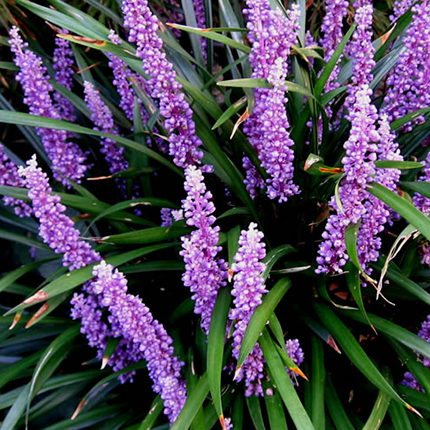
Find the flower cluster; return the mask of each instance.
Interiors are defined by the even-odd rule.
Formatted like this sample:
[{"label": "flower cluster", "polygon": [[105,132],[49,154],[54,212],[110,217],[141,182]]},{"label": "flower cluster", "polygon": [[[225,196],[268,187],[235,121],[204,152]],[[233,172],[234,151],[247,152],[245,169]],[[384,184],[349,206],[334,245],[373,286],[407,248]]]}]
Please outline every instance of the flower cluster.
[{"label": "flower cluster", "polygon": [[[114,78],[112,83],[116,86],[118,94],[120,95],[120,101],[119,105],[122,109],[129,120],[133,122],[134,114],[134,105],[135,95],[132,87],[132,83],[131,79],[133,79],[140,84],[142,84],[143,79],[138,75],[132,72],[124,61],[116,55],[110,53],[108,54],[109,60],[109,67],[112,69]],[[117,34],[111,29],[109,35],[109,40],[113,43],[117,45],[121,44],[121,41]],[[143,122],[146,123],[148,115],[145,109],[141,109],[141,113]]]},{"label": "flower cluster", "polygon": [[[203,0],[193,0],[193,3],[195,14],[197,26],[199,28],[205,28],[206,26],[206,20],[205,1]],[[207,42],[206,38],[202,37],[199,37],[202,48],[202,51],[204,60],[208,59],[207,58]]]},{"label": "flower cluster", "polygon": [[376,112],[370,102],[371,91],[367,85],[363,85],[360,90],[356,92],[354,109],[350,114],[351,126],[350,137],[344,145],[346,154],[342,160],[345,176],[339,189],[339,195],[342,207],[339,207],[333,195],[329,205],[338,213],[330,215],[324,232],[322,236],[324,240],[321,244],[319,250],[317,273],[340,273],[348,258],[344,240],[345,230],[349,225],[358,223],[369,208],[365,205],[368,195],[365,187],[372,181],[372,177],[376,172],[374,162],[376,158],[377,147],[374,142],[378,142],[380,138],[375,126]]},{"label": "flower cluster", "polygon": [[[383,107],[383,111],[387,113],[390,122],[403,117],[407,114],[422,108],[428,107],[430,103],[430,81],[429,77],[430,69],[430,5],[428,1],[418,2],[412,7],[413,19],[403,38],[404,48],[400,54],[395,66],[387,79],[387,85],[389,89],[386,94],[384,101],[386,105]],[[407,131],[412,130],[412,123],[407,124],[403,129]],[[422,116],[414,119],[414,122],[425,122]]]},{"label": "flower cluster", "polygon": [[[25,48],[29,45],[23,42],[18,33],[18,27],[13,27],[10,31],[11,38],[9,41],[12,51],[15,55],[14,62],[21,69],[15,80],[20,82],[23,88],[25,96],[24,101],[29,107],[30,113],[34,115],[39,115],[56,119],[62,119],[54,105],[50,93],[54,89],[49,82],[46,68],[42,64],[42,60],[31,51]],[[55,178],[60,181],[66,186],[71,186],[66,178],[79,182],[89,167],[83,163],[86,161],[86,156],[76,144],[67,141],[67,133],[62,130],[55,130],[46,128],[36,128],[37,132],[41,136],[43,145],[51,162]]]},{"label": "flower cluster", "polygon": [[[239,248],[237,253],[234,258],[235,262],[232,266],[234,285],[231,295],[236,298],[233,301],[235,307],[230,311],[229,318],[234,323],[233,344],[233,356],[238,359],[243,338],[250,320],[255,310],[262,302],[262,295],[267,292],[262,275],[266,267],[261,260],[266,256],[265,245],[262,241],[263,237],[263,233],[258,230],[256,223],[250,223],[248,230],[242,230],[239,240]],[[237,374],[237,380],[245,379],[246,389],[245,396],[258,395],[263,395],[263,391],[261,380],[263,378],[264,360],[262,351],[258,343],[252,350]]]},{"label": "flower cluster", "polygon": [[216,219],[213,215],[215,207],[212,201],[212,195],[206,188],[201,170],[193,166],[189,166],[184,173],[186,178],[184,187],[187,192],[187,198],[181,202],[187,225],[197,228],[190,235],[182,238],[182,250],[179,254],[183,257],[185,264],[185,271],[182,278],[184,284],[193,294],[192,298],[195,302],[194,312],[201,316],[201,326],[205,333],[209,332],[212,313],[219,289],[226,284],[227,274],[227,263],[223,260],[216,257],[221,248],[217,244],[219,240],[219,226],[212,227]]},{"label": "flower cluster", "polygon": [[203,143],[196,135],[195,124],[192,118],[193,112],[185,98],[181,84],[176,81],[176,74],[171,63],[166,59],[166,55],[163,51],[163,42],[157,34],[158,24],[158,19],[151,11],[146,0],[123,0],[122,7],[124,18],[124,26],[129,29],[128,41],[137,45],[137,56],[142,59],[142,69],[150,78],[147,85],[150,89],[150,95],[159,102],[160,115],[164,117],[164,127],[169,133],[169,152],[174,158],[175,164],[184,168],[190,165],[200,164],[203,152],[197,148]]},{"label": "flower cluster", "polygon": [[348,96],[345,103],[347,111],[351,111],[355,102],[354,97],[357,90],[364,85],[369,86],[373,78],[372,71],[375,65],[373,57],[375,52],[372,42],[372,27],[373,7],[368,1],[356,10],[355,21],[357,26],[349,45],[349,53],[353,61],[352,84],[348,86]]},{"label": "flower cluster", "polygon": [[[111,111],[102,100],[98,91],[91,82],[85,81],[84,84],[85,100],[91,112],[91,119],[96,126],[94,129],[107,133],[115,135],[119,134],[118,128],[115,124]],[[117,146],[115,141],[109,138],[101,137],[101,143],[102,147],[101,151],[105,156],[107,162],[111,173],[115,174],[127,169],[129,166],[123,155],[124,151],[124,148]],[[125,187],[125,182],[120,183],[121,188]]]},{"label": "flower cluster", "polygon": [[[424,393],[424,389],[410,372],[406,372],[404,375],[404,379],[400,384],[407,386],[416,390],[423,391]],[[418,337],[419,336],[427,342],[430,343],[430,315],[428,315],[425,321],[421,324],[421,329],[418,333]],[[426,367],[430,369],[430,360],[424,357],[422,360],[422,364]]]},{"label": "flower cluster", "polygon": [[[326,13],[323,19],[321,30],[323,36],[320,42],[325,51],[324,59],[327,63],[343,38],[342,27],[343,29],[343,20],[347,14],[349,2],[345,0],[327,0],[325,4]],[[339,72],[339,62],[341,61],[342,55],[338,61],[325,85],[325,91],[327,92],[337,88],[340,85],[336,82]]]},{"label": "flower cluster", "polygon": [[127,293],[127,281],[123,274],[104,261],[94,267],[93,272],[95,280],[88,285],[86,289],[89,294],[98,298],[101,306],[109,311],[108,319],[115,337],[121,337],[130,345],[134,345],[136,354],[131,354],[133,350],[126,350],[129,361],[137,361],[143,358],[147,361],[147,366],[150,376],[153,381],[153,391],[158,394],[163,400],[165,408],[164,413],[168,416],[171,423],[176,419],[186,400],[186,384],[180,379],[180,371],[183,364],[173,354],[172,340],[162,325],[154,319],[150,311],[138,296]]},{"label": "flower cluster", "polygon": [[[378,259],[379,255],[379,250],[382,245],[381,238],[376,236],[385,229],[385,226],[395,214],[390,212],[388,205],[377,198],[369,194],[368,199],[365,203],[366,211],[362,217],[357,238],[357,248],[360,262],[369,275],[371,271],[367,264]],[[391,131],[386,115],[382,115],[379,124],[378,132],[380,136],[380,141],[377,150],[379,160],[396,161],[402,161],[403,159],[398,148],[398,144],[394,140],[395,136]],[[401,173],[399,169],[388,169],[376,168],[375,181],[393,191],[396,191]]]},{"label": "flower cluster", "polygon": [[[298,367],[303,363],[304,359],[304,353],[301,347],[298,339],[288,339],[286,342],[286,351],[291,360],[294,362],[297,367]],[[293,380],[293,385],[297,385],[293,378],[295,377],[294,373],[289,369],[287,369],[288,372],[290,376]]]},{"label": "flower cluster", "polygon": [[[255,106],[251,115],[245,124],[244,131],[248,136],[250,142],[257,152],[262,166],[267,172],[270,177],[266,180],[267,188],[267,194],[270,199],[277,199],[281,202],[285,202],[289,197],[298,193],[299,189],[293,182],[293,164],[294,154],[291,148],[294,144],[288,132],[289,124],[285,104],[287,102],[285,80],[288,73],[288,58],[292,44],[296,41],[299,11],[295,5],[288,13],[288,18],[279,10],[273,11],[268,0],[248,0],[247,8],[244,12],[248,19],[247,27],[250,31],[248,37],[252,44],[252,48],[249,60],[253,70],[251,78],[266,78],[273,88],[255,88]],[[255,168],[250,168],[247,173],[246,185],[252,196],[256,194],[254,184],[258,186],[262,182],[256,174]],[[245,160],[244,166],[250,165],[249,160]]]},{"label": "flower cluster", "polygon": [[[56,47],[53,53],[53,67],[56,72],[55,75],[55,81],[70,91],[73,86],[73,71],[72,66],[74,65],[73,52],[70,46],[70,42],[60,37],[56,37],[55,40]],[[55,92],[53,96],[56,102],[55,106],[59,113],[61,118],[68,121],[73,122],[77,119],[74,114],[74,107],[66,98],[57,92]],[[62,29],[60,34],[65,35],[69,33],[67,29]]]},{"label": "flower cluster", "polygon": [[52,190],[47,176],[37,164],[36,158],[34,155],[27,163],[27,167],[19,167],[18,172],[24,179],[23,185],[29,190],[28,195],[31,200],[33,208],[33,214],[40,221],[39,233],[40,237],[57,253],[64,253],[63,260],[63,264],[70,270],[78,269],[100,260],[101,258],[99,254],[91,249],[90,243],[80,240],[80,232],[73,225],[73,221],[64,214],[66,207],[62,205],[60,197],[52,194]]},{"label": "flower cluster", "polygon": [[[2,144],[0,146],[0,186],[23,187],[24,183],[23,179],[19,176],[17,167],[8,157],[4,152]],[[21,200],[6,196],[4,196],[3,199],[4,204],[13,206],[15,214],[22,218],[25,217],[31,216],[32,212],[31,207],[25,202]]]}]

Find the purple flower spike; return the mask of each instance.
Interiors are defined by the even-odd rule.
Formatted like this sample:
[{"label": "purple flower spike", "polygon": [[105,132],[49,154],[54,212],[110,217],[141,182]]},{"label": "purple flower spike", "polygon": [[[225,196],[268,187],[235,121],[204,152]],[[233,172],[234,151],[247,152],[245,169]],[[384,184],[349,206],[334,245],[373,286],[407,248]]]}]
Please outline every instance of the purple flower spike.
[{"label": "purple flower spike", "polygon": [[[195,14],[198,29],[199,28],[205,28],[206,26],[206,22],[205,1],[203,0],[193,0],[193,3]],[[199,39],[202,47],[202,51],[204,60],[206,61],[207,57],[207,41],[205,37],[200,37]]]},{"label": "purple flower spike", "polygon": [[[73,86],[73,71],[72,66],[74,65],[73,52],[70,46],[70,42],[62,38],[56,37],[55,40],[56,47],[53,53],[53,67],[56,71],[55,75],[55,79],[58,83],[66,88],[66,89],[71,90]],[[56,107],[62,119],[72,122],[76,121],[76,116],[74,114],[74,107],[68,100],[56,91],[53,96],[56,103]],[[62,29],[59,34],[69,34],[68,30]]]},{"label": "purple flower spike", "polygon": [[[430,57],[428,53],[430,49],[430,5],[428,1],[418,2],[412,7],[413,19],[403,38],[404,48],[401,52],[395,66],[387,79],[387,86],[389,87],[384,100],[386,105],[383,109],[388,115],[389,122],[391,122],[419,109],[428,107],[430,103]],[[412,131],[412,122],[410,122],[403,127],[404,131]],[[424,122],[424,116],[413,119],[415,123],[420,123]]]},{"label": "purple flower spike", "polygon": [[[404,380],[400,383],[403,385],[408,386],[413,389],[424,392],[425,391],[423,388],[415,378],[409,371],[404,374]],[[418,337],[419,336],[428,343],[430,343],[430,315],[428,315],[425,321],[421,324],[421,329],[418,333]],[[422,364],[430,370],[430,360],[417,354],[422,361]]]},{"label": "purple flower spike", "polygon": [[[91,118],[95,125],[94,129],[107,133],[117,135],[119,134],[118,129],[114,122],[112,114],[109,109],[102,100],[98,91],[94,87],[92,83],[84,81],[85,100],[91,112]],[[123,155],[124,149],[116,145],[116,142],[110,139],[102,137],[101,142],[102,147],[101,152],[104,154],[110,170],[112,174],[118,173],[128,168],[129,166]]]},{"label": "purple flower spike", "polygon": [[154,319],[151,313],[138,296],[127,293],[127,281],[123,274],[104,261],[94,268],[93,273],[96,279],[87,288],[88,293],[99,297],[101,306],[106,307],[111,315],[107,318],[111,324],[113,332],[123,337],[125,341],[136,346],[137,358],[146,360],[150,376],[153,382],[153,391],[158,394],[163,400],[165,408],[164,413],[168,416],[171,423],[176,419],[186,400],[186,385],[180,378],[180,371],[183,364],[173,354],[172,340],[160,323]]},{"label": "purple flower spike", "polygon": [[[15,80],[20,82],[23,88],[25,96],[24,101],[28,106],[31,114],[49,117],[55,119],[61,119],[60,115],[53,104],[50,93],[54,89],[49,82],[46,68],[42,66],[42,60],[31,51],[25,48],[29,45],[23,42],[18,33],[18,27],[13,27],[10,31],[11,38],[9,41],[11,47],[11,51],[15,54],[14,62],[21,69]],[[67,133],[62,130],[56,130],[45,128],[36,128],[37,133],[41,136],[43,145],[50,160],[51,160],[54,177],[68,187],[71,187],[66,178],[79,182],[84,175],[89,166],[84,164],[86,160],[86,156],[76,144],[67,141]]]},{"label": "purple flower spike", "polygon": [[213,215],[215,207],[211,200],[213,195],[206,188],[201,170],[191,165],[185,172],[185,183],[184,187],[188,194],[186,199],[182,201],[183,210],[187,225],[197,228],[190,235],[182,238],[182,250],[179,254],[184,258],[185,266],[185,271],[182,277],[183,283],[193,293],[192,298],[195,302],[194,312],[201,316],[201,328],[208,334],[213,310],[220,287],[225,286],[227,277],[227,265],[225,261],[216,257],[222,248],[218,245],[220,228],[213,225],[216,219]]},{"label": "purple flower spike", "polygon": [[24,179],[24,185],[29,190],[28,195],[32,202],[34,216],[40,221],[39,233],[40,237],[57,253],[64,253],[63,260],[63,265],[70,270],[74,270],[84,267],[101,259],[99,254],[91,249],[90,244],[80,239],[80,232],[73,225],[73,221],[64,214],[66,207],[62,205],[60,197],[52,194],[52,192],[47,175],[38,167],[35,154],[27,163],[28,167],[24,168],[20,165],[18,172]]},{"label": "purple flower spike", "polygon": [[[261,260],[266,256],[265,245],[262,241],[263,237],[263,233],[258,230],[256,223],[251,223],[248,230],[242,230],[239,240],[240,247],[234,258],[235,262],[232,266],[234,286],[232,292],[235,307],[230,311],[229,318],[235,326],[233,337],[233,356],[238,359],[243,338],[250,320],[255,310],[262,302],[262,295],[266,293],[262,276],[266,266]],[[245,378],[246,391],[245,396],[258,395],[263,395],[263,391],[261,380],[263,378],[264,362],[263,353],[258,343],[253,349],[238,372],[237,377],[238,382]]]},{"label": "purple flower spike", "polygon": [[[327,0],[325,3],[326,13],[323,19],[321,30],[323,37],[321,40],[321,45],[325,50],[324,61],[328,62],[337,47],[340,43],[343,37],[342,27],[343,29],[343,20],[346,16],[348,11],[349,2],[345,0]],[[342,55],[338,61],[325,85],[325,91],[327,92],[339,87],[339,83],[335,82],[339,73],[339,62],[341,61]]]},{"label": "purple flower spike", "polygon": [[[3,151],[3,146],[0,145],[0,186],[23,187],[24,185],[24,180],[19,176],[17,167],[7,156]],[[5,205],[9,205],[14,207],[14,211],[16,215],[22,218],[31,216],[32,210],[30,206],[25,202],[5,195],[2,199]]]},{"label": "purple flower spike", "polygon": [[345,176],[339,188],[339,196],[343,208],[339,207],[333,195],[329,205],[337,212],[329,217],[325,231],[322,236],[324,240],[320,246],[317,259],[318,267],[315,273],[340,273],[348,258],[344,241],[345,229],[351,224],[356,224],[371,209],[367,203],[368,195],[366,187],[372,180],[376,170],[374,162],[377,156],[377,146],[374,142],[381,140],[375,126],[377,114],[374,106],[370,104],[371,91],[367,85],[361,85],[354,95],[355,105],[349,116],[351,123],[350,137],[344,145],[346,153],[342,161],[344,168]]},{"label": "purple flower spike", "polygon": [[[285,94],[286,89],[285,82],[288,71],[288,58],[292,45],[296,40],[297,34],[299,11],[295,5],[286,18],[280,10],[272,11],[268,0],[247,0],[247,9],[243,12],[248,18],[247,27],[250,31],[248,37],[253,46],[249,58],[253,71],[251,78],[266,78],[273,87],[269,89],[261,88],[255,89],[255,106],[252,114],[245,124],[244,131],[248,136],[250,142],[257,152],[262,166],[270,176],[266,181],[268,198],[284,202],[292,195],[298,194],[299,189],[293,182],[293,164],[294,154],[291,148],[294,144],[288,133],[289,123],[285,107],[287,100]],[[255,168],[250,167],[246,182],[247,188],[253,197],[256,193],[254,182],[257,187],[259,183],[255,174]],[[249,160],[244,160],[244,166],[250,166]]]},{"label": "purple flower spike", "polygon": [[181,84],[176,81],[176,74],[171,63],[166,59],[166,55],[163,51],[163,42],[157,34],[158,24],[158,19],[151,11],[146,0],[124,0],[122,6],[125,27],[129,29],[128,41],[137,45],[137,56],[142,59],[143,70],[150,78],[148,85],[152,97],[159,100],[160,115],[164,117],[164,128],[170,133],[169,140],[169,152],[174,158],[174,164],[184,168],[190,165],[200,164],[204,153],[197,148],[202,144],[195,131],[195,124],[192,118],[193,113],[183,93]]},{"label": "purple flower spike", "polygon": [[[286,342],[286,351],[288,355],[292,360],[298,368],[303,362],[304,360],[304,353],[301,347],[298,339],[288,339]],[[290,369],[286,369],[292,380],[294,385],[298,385],[295,379],[295,374]]]}]

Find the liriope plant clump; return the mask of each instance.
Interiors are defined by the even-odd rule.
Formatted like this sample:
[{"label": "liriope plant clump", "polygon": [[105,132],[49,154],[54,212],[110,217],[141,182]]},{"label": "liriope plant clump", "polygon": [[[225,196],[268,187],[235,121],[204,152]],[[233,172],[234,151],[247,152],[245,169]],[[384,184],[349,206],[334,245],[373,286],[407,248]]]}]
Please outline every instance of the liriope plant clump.
[{"label": "liriope plant clump", "polygon": [[0,151],[1,237],[0,402],[2,429],[216,429],[425,429],[430,427],[430,268],[430,127],[430,6],[427,0],[384,2],[334,0],[283,2],[265,0],[101,1],[0,2],[2,10],[0,45]]}]

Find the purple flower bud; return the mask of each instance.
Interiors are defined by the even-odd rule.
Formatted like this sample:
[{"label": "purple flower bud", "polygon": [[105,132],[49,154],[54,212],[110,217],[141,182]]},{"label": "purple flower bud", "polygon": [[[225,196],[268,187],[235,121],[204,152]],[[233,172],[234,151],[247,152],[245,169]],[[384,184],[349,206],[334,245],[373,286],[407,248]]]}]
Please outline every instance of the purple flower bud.
[{"label": "purple flower bud", "polygon": [[[299,193],[299,189],[293,182],[293,164],[294,154],[291,148],[294,144],[288,132],[289,124],[285,107],[287,100],[285,93],[286,89],[285,80],[288,73],[288,58],[292,44],[296,41],[298,24],[299,10],[295,5],[288,13],[286,18],[280,10],[272,11],[269,1],[255,0],[249,0],[244,13],[248,19],[247,27],[250,31],[248,37],[252,44],[252,48],[249,60],[253,69],[251,78],[266,78],[273,88],[255,88],[255,106],[250,118],[245,122],[244,131],[248,137],[251,144],[257,152],[262,166],[270,176],[266,181],[267,187],[267,194],[270,199],[276,199],[280,202],[285,202],[291,196]],[[256,193],[253,183],[258,186],[259,182],[255,174],[255,169],[251,169],[247,176],[246,182],[247,188],[253,197]],[[249,160],[244,160],[244,166],[250,166]]]},{"label": "purple flower bud", "polygon": [[[256,223],[251,223],[248,230],[242,230],[239,240],[240,247],[234,258],[235,262],[232,266],[234,286],[232,291],[233,301],[235,307],[230,311],[229,318],[235,326],[233,337],[233,357],[238,358],[243,338],[250,320],[255,310],[262,302],[262,295],[267,292],[264,285],[264,280],[262,276],[266,266],[262,261],[266,254],[264,241],[262,243],[263,233],[258,230]],[[238,381],[245,379],[246,390],[245,396],[258,395],[263,395],[263,389],[261,383],[263,377],[264,363],[263,353],[258,343],[252,350],[238,373]]]},{"label": "purple flower bud", "polygon": [[[49,117],[55,119],[61,119],[60,115],[53,104],[50,93],[53,89],[48,77],[46,68],[42,66],[42,60],[31,51],[25,48],[29,45],[23,42],[18,33],[18,27],[13,27],[10,31],[11,38],[9,41],[11,47],[11,51],[15,54],[14,62],[21,69],[16,78],[21,84],[25,93],[24,103],[28,105],[31,114]],[[37,133],[41,136],[43,145],[50,160],[51,160],[54,177],[68,187],[71,187],[66,178],[79,182],[84,175],[89,166],[84,164],[86,160],[86,156],[76,144],[67,141],[67,133],[62,130],[56,130],[45,128],[36,128]]]},{"label": "purple flower bud", "polygon": [[[72,66],[74,65],[73,52],[70,46],[70,42],[62,38],[56,37],[55,40],[56,47],[53,53],[53,67],[56,71],[55,76],[55,80],[61,85],[67,89],[72,91],[73,83],[73,71]],[[76,116],[74,114],[74,108],[70,101],[59,93],[55,92],[53,96],[56,103],[56,107],[62,119],[72,122],[76,121]],[[68,30],[62,29],[59,34],[69,34]]]},{"label": "purple flower bud", "polygon": [[212,195],[206,188],[201,170],[192,165],[185,170],[185,183],[184,187],[187,192],[187,198],[181,202],[187,225],[197,228],[189,235],[182,238],[182,250],[179,254],[183,257],[185,264],[185,271],[182,277],[183,284],[190,289],[195,305],[194,311],[197,315],[201,315],[201,327],[208,335],[213,310],[220,287],[225,286],[227,277],[227,265],[225,261],[216,257],[222,248],[217,245],[219,238],[219,226],[213,227],[216,218],[212,215],[215,210],[215,205],[211,202]]},{"label": "purple flower bud", "polygon": [[130,345],[134,345],[134,351],[125,348],[123,352],[127,354],[126,361],[134,362],[143,359],[147,360],[147,367],[153,383],[153,391],[158,394],[163,400],[165,408],[164,412],[172,424],[185,404],[186,396],[186,385],[180,378],[180,372],[183,365],[173,354],[174,350],[172,346],[173,341],[159,322],[154,320],[150,311],[138,296],[127,293],[127,281],[123,274],[104,261],[94,267],[93,274],[96,279],[88,285],[86,289],[89,294],[98,298],[100,306],[107,309],[110,315],[108,319],[115,337],[121,337]]},{"label": "purple flower bud", "polygon": [[176,74],[171,63],[166,59],[166,55],[163,51],[163,42],[157,34],[158,24],[158,19],[151,11],[146,0],[124,0],[122,4],[124,19],[124,26],[129,29],[128,41],[137,45],[137,56],[142,59],[142,66],[144,73],[151,77],[147,84],[151,91],[150,95],[159,101],[159,108],[160,114],[164,119],[164,128],[170,133],[169,140],[169,150],[174,159],[175,164],[184,168],[190,165],[200,164],[204,153],[197,148],[202,144],[195,131],[195,124],[192,118],[193,113],[183,93],[181,84],[176,81]]},{"label": "purple flower bud", "polygon": [[[94,87],[92,83],[84,81],[85,100],[91,112],[91,119],[96,126],[94,129],[100,131],[111,134],[118,135],[119,133],[118,128],[115,124],[112,114],[107,106],[102,100],[98,91]],[[101,151],[105,156],[107,162],[111,173],[115,174],[127,169],[129,166],[123,155],[124,149],[116,145],[116,142],[110,139],[102,137],[101,142],[102,147]],[[124,180],[120,183],[125,187]]]},{"label": "purple flower bud", "polygon": [[[428,53],[430,46],[430,4],[426,1],[422,2],[418,2],[412,7],[413,17],[412,22],[408,28],[402,40],[404,47],[399,56],[399,58],[387,79],[387,86],[389,87],[384,100],[385,104],[383,111],[387,113],[389,121],[391,122],[419,109],[428,107],[430,103],[430,59]],[[412,123],[410,122],[402,128],[407,131],[412,131]],[[424,116],[413,119],[415,123],[420,123],[424,122]],[[402,11],[411,5],[406,1],[401,8]]]},{"label": "purple flower bud", "polygon": [[28,195],[31,200],[33,208],[33,214],[40,221],[39,233],[40,237],[57,253],[63,253],[63,265],[71,270],[78,269],[100,260],[100,255],[96,252],[92,250],[90,244],[80,239],[80,232],[73,225],[73,221],[64,214],[66,207],[61,204],[60,196],[52,195],[52,192],[47,175],[38,167],[35,155],[27,162],[28,167],[24,168],[20,165],[18,172],[24,179],[24,186],[29,190]]},{"label": "purple flower bud", "polygon": [[[7,156],[3,151],[3,146],[0,145],[0,186],[23,187],[24,185],[24,180],[19,176],[17,167]],[[30,206],[25,202],[21,200],[6,196],[4,196],[3,201],[5,205],[10,205],[14,207],[14,211],[16,215],[22,218],[31,216],[32,210]]]}]

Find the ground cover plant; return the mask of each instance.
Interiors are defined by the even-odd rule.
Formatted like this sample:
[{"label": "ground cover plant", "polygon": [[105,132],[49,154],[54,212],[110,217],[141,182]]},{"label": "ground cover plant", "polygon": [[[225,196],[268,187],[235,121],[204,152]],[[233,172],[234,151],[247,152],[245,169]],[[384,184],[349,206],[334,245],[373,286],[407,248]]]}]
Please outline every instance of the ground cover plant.
[{"label": "ground cover plant", "polygon": [[426,1],[381,2],[333,0],[283,3],[276,0],[162,1],[155,0],[11,2],[3,0],[1,6],[0,67],[0,195],[1,248],[0,387],[1,429],[11,429],[251,429],[430,429],[430,270],[430,128],[430,4]]}]

